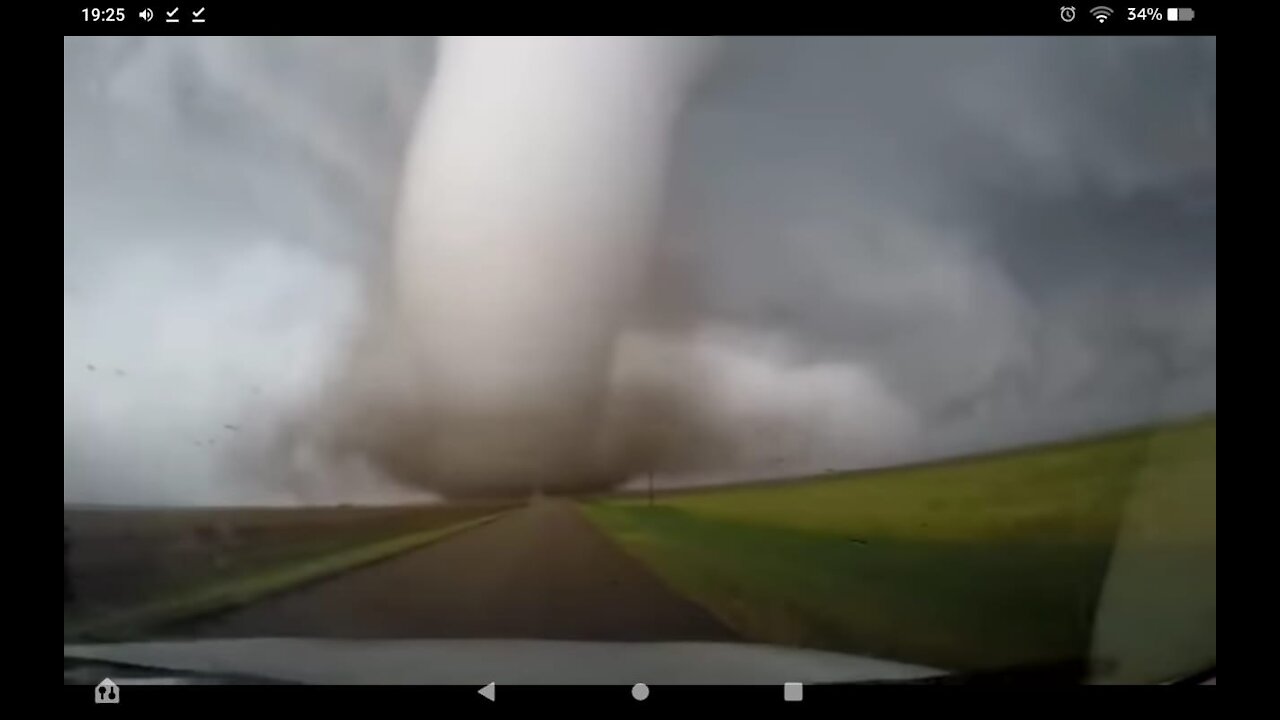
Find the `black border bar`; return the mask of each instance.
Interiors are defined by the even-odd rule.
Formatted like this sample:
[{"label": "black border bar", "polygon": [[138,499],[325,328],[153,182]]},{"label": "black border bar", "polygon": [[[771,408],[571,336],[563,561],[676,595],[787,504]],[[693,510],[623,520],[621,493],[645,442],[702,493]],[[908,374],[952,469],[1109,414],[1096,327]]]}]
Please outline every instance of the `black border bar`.
[{"label": "black border bar", "polygon": [[[723,710],[748,707],[765,712],[835,709],[870,711],[868,703],[879,700],[891,704],[910,695],[952,700],[962,695],[988,695],[993,692],[1047,692],[1084,691],[1084,695],[1129,690],[1123,687],[1067,687],[1056,685],[987,686],[894,684],[805,685],[801,702],[786,702],[781,685],[753,686],[651,686],[645,700],[635,700],[629,686],[520,686],[497,684],[493,702],[480,695],[478,686],[313,686],[291,685],[158,685],[121,687],[118,706],[128,712],[148,708],[170,710],[200,708],[201,712],[246,708],[299,710],[323,705],[328,711],[357,710],[367,714],[371,708],[385,708],[393,712],[402,707],[416,707],[439,718],[446,709],[469,713],[491,710],[516,711],[545,708],[633,709],[644,711],[703,707]],[[94,686],[64,686],[62,707],[69,709],[93,706]],[[1146,693],[1173,693],[1186,699],[1185,691],[1163,687],[1131,688]]]},{"label": "black border bar", "polygon": [[[655,6],[642,13],[611,7],[557,16],[538,5],[486,13],[484,23],[460,21],[457,13],[435,3],[348,3],[308,2],[232,3],[221,1],[172,0],[164,3],[131,2],[67,3],[60,8],[64,35],[381,35],[424,35],[490,33],[707,34],[963,35],[1163,36],[1167,35],[1217,35],[1217,7],[1187,2],[1194,14],[1192,21],[1128,20],[1128,6],[1110,6],[1114,12],[1108,20],[1099,24],[1089,13],[1093,3],[1019,1],[925,4],[888,2],[833,6],[825,18],[811,8],[766,6],[753,12],[737,6],[730,13],[664,12]],[[1075,7],[1075,20],[1063,22],[1061,8]],[[84,11],[96,9],[98,20],[87,19]],[[606,17],[623,17],[627,22],[605,22]],[[140,17],[150,7],[151,20]]]},{"label": "black border bar", "polygon": [[[277,702],[297,706],[312,702],[322,702],[335,708],[357,703],[366,708],[380,704],[423,703],[422,708],[446,706],[459,709],[563,707],[566,701],[592,707],[666,708],[707,703],[741,704],[763,709],[824,704],[843,697],[851,685],[806,685],[800,702],[786,702],[782,685],[704,686],[678,685],[649,685],[647,697],[637,701],[629,685],[551,686],[505,685],[499,682],[495,687],[495,697],[492,701],[479,694],[480,686],[316,686],[292,685],[122,685],[119,706],[131,708],[177,708],[186,705],[213,708],[224,705],[242,708]],[[64,686],[64,706],[94,705],[95,686]]]}]

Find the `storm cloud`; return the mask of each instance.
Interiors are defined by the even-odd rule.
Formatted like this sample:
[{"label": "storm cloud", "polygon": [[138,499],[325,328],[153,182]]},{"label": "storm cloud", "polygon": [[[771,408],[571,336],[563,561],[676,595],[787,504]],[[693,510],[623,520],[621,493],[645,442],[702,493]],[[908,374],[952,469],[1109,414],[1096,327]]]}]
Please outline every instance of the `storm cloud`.
[{"label": "storm cloud", "polygon": [[[620,403],[636,417],[609,420],[619,427],[663,428],[658,437],[629,431],[609,439],[672,471],[732,477],[884,463],[1061,437],[1216,409],[1216,42],[1199,38],[731,38],[675,130],[657,249],[634,313],[620,334],[612,373],[620,393],[657,392],[653,413],[680,421],[648,423],[644,403]],[[67,501],[198,503],[313,502],[418,496],[377,463],[333,448],[297,419],[318,414],[385,291],[396,191],[415,113],[433,71],[434,41],[404,39],[68,39],[64,42],[64,495]]]}]

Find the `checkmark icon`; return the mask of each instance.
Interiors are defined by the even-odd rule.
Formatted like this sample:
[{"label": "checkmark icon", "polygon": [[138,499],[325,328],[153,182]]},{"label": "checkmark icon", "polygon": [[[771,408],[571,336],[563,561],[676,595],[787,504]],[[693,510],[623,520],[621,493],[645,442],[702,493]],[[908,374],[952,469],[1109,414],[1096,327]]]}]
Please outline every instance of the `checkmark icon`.
[{"label": "checkmark icon", "polygon": [[172,17],[179,11],[179,8],[175,8],[169,12],[168,11],[167,16]]},{"label": "checkmark icon", "polygon": [[200,10],[196,11],[193,12],[193,16],[196,17],[200,17],[200,15],[204,12],[205,8],[202,7]]}]

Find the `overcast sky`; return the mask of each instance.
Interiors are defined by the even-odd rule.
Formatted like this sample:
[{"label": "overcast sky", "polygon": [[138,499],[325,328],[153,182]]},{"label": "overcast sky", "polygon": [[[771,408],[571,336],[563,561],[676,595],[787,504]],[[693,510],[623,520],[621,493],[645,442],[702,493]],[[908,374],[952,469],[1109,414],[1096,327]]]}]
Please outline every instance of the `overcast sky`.
[{"label": "overcast sky", "polygon": [[[1208,38],[731,38],[679,126],[648,318],[623,338],[619,373],[692,356],[711,370],[722,399],[821,429],[802,441],[814,464],[872,464],[1060,437],[1216,408],[1216,42]],[[235,503],[388,499],[410,495],[355,464],[344,472],[261,478],[237,460],[269,444],[286,419],[313,404],[361,319],[371,272],[385,253],[404,146],[432,70],[434,43],[427,39],[179,38],[67,38],[65,42],[64,497],[67,502]]]}]

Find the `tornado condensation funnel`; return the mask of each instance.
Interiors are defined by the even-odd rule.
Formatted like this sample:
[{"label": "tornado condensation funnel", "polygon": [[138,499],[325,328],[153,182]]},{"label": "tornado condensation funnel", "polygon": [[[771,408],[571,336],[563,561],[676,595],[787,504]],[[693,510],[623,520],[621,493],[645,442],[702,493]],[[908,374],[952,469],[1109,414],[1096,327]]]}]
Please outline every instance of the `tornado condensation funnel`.
[{"label": "tornado condensation funnel", "polygon": [[419,455],[441,483],[548,486],[577,483],[593,471],[590,450],[620,324],[639,282],[659,210],[673,124],[704,56],[705,40],[652,38],[467,38],[443,39],[436,73],[414,131],[399,200],[394,253],[398,318],[412,351],[431,422]]}]

